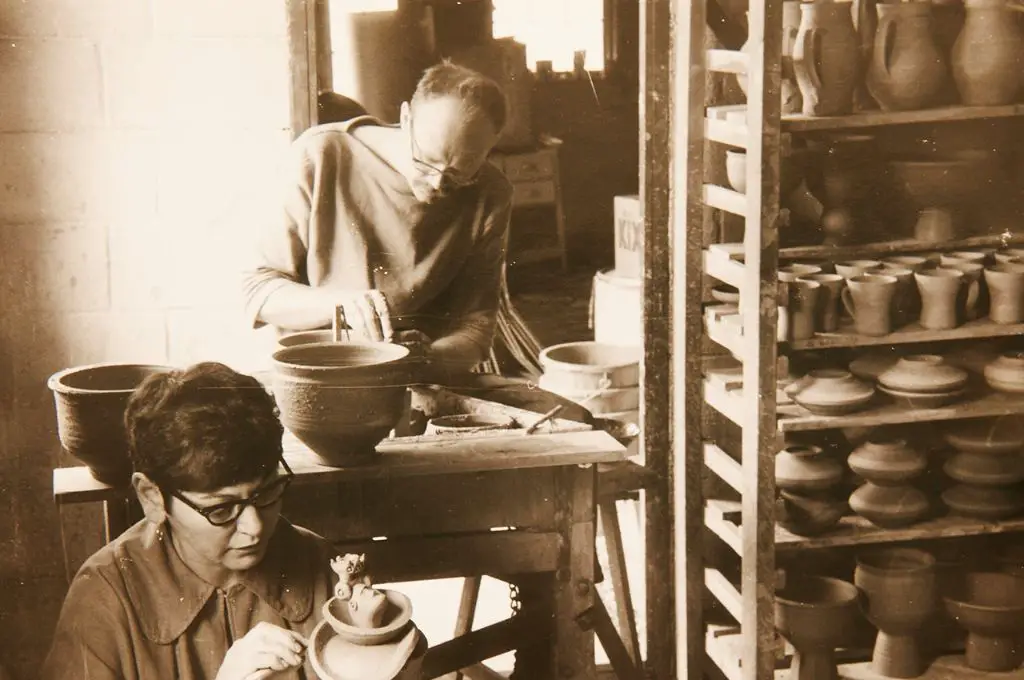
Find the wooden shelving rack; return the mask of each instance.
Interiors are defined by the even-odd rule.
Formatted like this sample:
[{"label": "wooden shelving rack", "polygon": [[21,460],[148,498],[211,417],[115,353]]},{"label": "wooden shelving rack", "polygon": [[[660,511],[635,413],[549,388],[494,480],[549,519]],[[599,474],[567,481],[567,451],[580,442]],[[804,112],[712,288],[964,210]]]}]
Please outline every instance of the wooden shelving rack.
[{"label": "wooden shelving rack", "polygon": [[[648,24],[645,54],[668,71],[661,74],[648,65],[647,101],[670,98],[671,132],[653,139],[666,141],[671,160],[667,169],[654,162],[651,172],[664,171],[666,200],[654,188],[643,193],[654,219],[676,220],[670,241],[673,255],[656,260],[674,267],[667,284],[656,289],[675,291],[670,316],[676,328],[667,334],[687,357],[673,362],[676,387],[672,394],[685,404],[673,407],[673,423],[680,441],[672,461],[679,677],[700,677],[700,673],[729,680],[769,680],[788,664],[774,626],[775,587],[786,575],[777,571],[776,556],[809,550],[1024,531],[1024,518],[995,523],[949,516],[926,521],[901,530],[880,529],[857,517],[845,517],[835,530],[813,538],[803,538],[775,526],[774,458],[786,433],[1024,413],[1024,398],[977,389],[965,401],[943,408],[915,409],[882,399],[870,409],[840,417],[815,416],[776,397],[781,352],[1011,337],[1024,333],[1024,325],[1000,326],[983,319],[949,331],[929,331],[912,325],[881,338],[863,338],[844,326],[837,332],[782,346],[776,341],[779,259],[838,259],[1009,245],[1024,241],[1018,233],[971,238],[943,244],[925,244],[911,239],[836,248],[813,246],[779,249],[780,148],[784,134],[1023,117],[1024,105],[981,107],[949,106],[920,112],[867,112],[843,117],[781,116],[779,96],[781,79],[782,0],[751,0],[745,52],[708,48],[707,0],[647,1],[673,27],[659,34]],[[746,150],[747,194],[708,182],[706,150],[715,144]],[[745,106],[707,107],[708,73],[746,73],[747,101]],[[704,225],[714,210],[735,214],[745,219],[744,243],[710,244]],[[705,563],[699,546],[702,535],[712,535],[740,557],[740,579],[736,584],[723,571]],[[739,289],[738,310],[710,311],[699,291],[708,277]],[[709,414],[718,413],[741,430],[740,456],[732,456],[714,441]],[[964,668],[962,656],[942,657],[933,664],[924,679],[989,677]],[[708,337],[739,360],[739,367],[710,370],[700,343]],[[725,627],[709,626],[701,614],[705,592],[710,594],[739,624]],[[741,498],[737,502],[702,497],[709,471]],[[875,678],[861,652],[839,668],[840,678]],[[652,36],[668,42],[668,58],[651,46]],[[648,114],[645,118],[648,131],[662,132]],[[648,330],[664,330],[658,320],[648,320]],[[657,259],[660,240],[645,253]],[[996,677],[1024,678],[1024,670]],[[647,283],[666,283],[653,273]],[[660,305],[647,301],[648,315]],[[657,226],[647,217],[647,234]]]}]

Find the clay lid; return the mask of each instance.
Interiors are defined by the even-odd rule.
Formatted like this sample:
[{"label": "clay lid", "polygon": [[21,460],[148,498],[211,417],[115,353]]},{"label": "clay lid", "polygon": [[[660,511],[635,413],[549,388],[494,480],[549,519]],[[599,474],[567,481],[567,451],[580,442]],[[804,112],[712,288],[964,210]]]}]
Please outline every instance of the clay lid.
[{"label": "clay lid", "polygon": [[897,361],[895,365],[881,373],[878,377],[879,384],[894,391],[910,393],[945,393],[957,390],[964,386],[968,379],[968,371],[948,363],[943,356],[932,354],[917,354],[903,357]]}]

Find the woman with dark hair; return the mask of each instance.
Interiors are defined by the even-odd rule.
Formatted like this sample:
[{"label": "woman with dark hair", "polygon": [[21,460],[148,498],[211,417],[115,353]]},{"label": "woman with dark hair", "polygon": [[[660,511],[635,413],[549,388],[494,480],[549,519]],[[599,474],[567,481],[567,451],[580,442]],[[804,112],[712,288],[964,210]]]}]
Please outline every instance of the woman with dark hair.
[{"label": "woman with dark hair", "polygon": [[180,679],[257,680],[270,676],[315,679],[304,650],[323,603],[331,596],[330,545],[321,538],[280,517],[282,497],[293,476],[282,456],[282,428],[273,398],[257,380],[217,363],[202,363],[187,369],[153,375],[140,385],[128,404],[125,419],[134,471],[132,482],[146,517],[87,560],[72,582],[42,674],[44,678],[85,678],[91,680],[170,678]]}]

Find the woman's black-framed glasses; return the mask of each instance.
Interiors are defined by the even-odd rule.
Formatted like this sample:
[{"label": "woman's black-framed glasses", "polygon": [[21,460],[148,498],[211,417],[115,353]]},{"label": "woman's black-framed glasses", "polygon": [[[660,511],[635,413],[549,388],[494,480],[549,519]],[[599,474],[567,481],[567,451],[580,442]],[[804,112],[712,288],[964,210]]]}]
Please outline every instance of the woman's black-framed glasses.
[{"label": "woman's black-framed glasses", "polygon": [[471,176],[465,176],[453,173],[449,169],[443,170],[419,158],[419,149],[414,136],[412,117],[409,121],[410,152],[413,164],[423,175],[434,175],[442,177],[442,185],[448,184],[456,188],[462,188],[470,186],[478,181],[480,174],[479,170]]},{"label": "woman's black-framed glasses", "polygon": [[215,526],[225,526],[237,520],[247,506],[262,508],[270,506],[280,501],[295,475],[282,457],[281,463],[285,470],[286,474],[277,478],[267,485],[258,490],[251,496],[247,498],[204,507],[198,505],[184,496],[178,490],[169,490],[170,494],[187,505],[201,515],[211,524]]}]

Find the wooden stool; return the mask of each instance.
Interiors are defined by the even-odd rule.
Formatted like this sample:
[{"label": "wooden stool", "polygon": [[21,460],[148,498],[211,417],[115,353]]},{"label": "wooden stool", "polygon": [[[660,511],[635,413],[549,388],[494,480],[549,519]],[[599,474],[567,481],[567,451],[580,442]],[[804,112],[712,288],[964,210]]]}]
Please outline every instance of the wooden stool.
[{"label": "wooden stool", "polygon": [[[597,490],[599,519],[607,551],[614,604],[619,625],[618,633],[599,597],[595,607],[581,614],[578,622],[586,629],[593,629],[609,658],[612,668],[620,680],[642,679],[642,662],[634,608],[629,586],[620,525],[616,505],[617,500],[635,500],[638,492],[648,487],[653,474],[647,468],[630,461],[598,465]],[[465,578],[454,631],[456,638],[472,630],[482,577]],[[477,664],[456,674],[457,680],[493,680],[500,676],[482,664]]]},{"label": "wooden stool", "polygon": [[549,136],[542,136],[538,147],[519,150],[497,150],[492,153],[490,159],[506,176],[512,182],[514,191],[512,204],[513,210],[528,207],[551,205],[554,209],[557,240],[557,246],[532,249],[515,255],[513,262],[531,262],[556,257],[560,258],[563,271],[568,270],[568,254],[566,242],[566,224],[561,185],[558,153],[563,141]]}]

